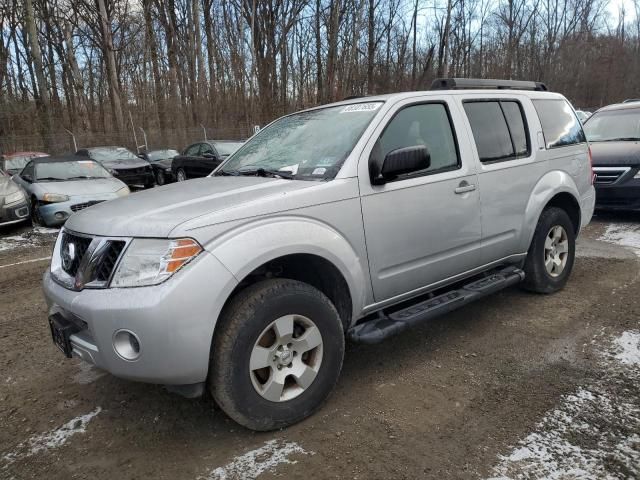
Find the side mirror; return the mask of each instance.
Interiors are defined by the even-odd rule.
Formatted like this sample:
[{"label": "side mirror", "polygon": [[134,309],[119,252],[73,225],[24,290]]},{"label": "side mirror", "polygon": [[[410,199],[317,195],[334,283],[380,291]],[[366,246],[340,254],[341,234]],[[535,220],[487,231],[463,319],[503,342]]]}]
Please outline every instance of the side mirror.
[{"label": "side mirror", "polygon": [[137,154],[137,157],[141,159],[146,160],[146,154],[142,153],[138,153],[140,154]]},{"label": "side mirror", "polygon": [[423,145],[417,145],[397,149],[390,152],[384,157],[381,167],[372,154],[369,166],[372,184],[377,185],[381,185],[396,178],[400,175],[427,169],[431,165],[429,149]]},{"label": "side mirror", "polygon": [[205,158],[210,159],[216,159],[216,155],[210,152],[206,152],[201,155]]},{"label": "side mirror", "polygon": [[31,175],[25,174],[20,177],[25,181],[29,183],[33,183],[33,179]]}]

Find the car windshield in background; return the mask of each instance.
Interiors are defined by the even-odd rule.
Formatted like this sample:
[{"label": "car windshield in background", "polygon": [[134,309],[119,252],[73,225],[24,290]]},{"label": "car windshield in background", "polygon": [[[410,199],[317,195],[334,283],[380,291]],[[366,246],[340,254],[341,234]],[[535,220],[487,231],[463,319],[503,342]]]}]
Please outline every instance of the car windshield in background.
[{"label": "car windshield in background", "polygon": [[117,148],[98,148],[90,149],[90,154],[92,159],[99,161],[132,160],[135,160],[139,158],[127,149],[123,147],[119,147]]},{"label": "car windshield in background", "polygon": [[232,142],[219,142],[214,143],[216,149],[220,155],[225,156],[230,155],[239,149],[243,144],[241,141],[236,143]]},{"label": "car windshield in background", "polygon": [[298,113],[281,118],[261,131],[249,141],[225,163],[219,174],[234,175],[258,173],[281,174],[291,178],[308,180],[333,178],[380,107],[383,102],[371,102],[330,107]]},{"label": "car windshield in background", "polygon": [[633,140],[640,140],[640,108],[629,109],[613,110],[598,112],[591,116],[584,126],[585,133],[589,141],[594,142]]},{"label": "car windshield in background", "polygon": [[17,173],[21,171],[32,158],[31,156],[16,156],[14,157],[7,158],[4,160],[5,164],[5,168],[8,172],[13,173]]},{"label": "car windshield in background", "polygon": [[89,160],[81,160],[77,161],[72,161],[41,163],[36,165],[36,177],[37,181],[56,181],[79,180],[90,179],[107,178],[111,177],[108,171],[96,162]]},{"label": "car windshield in background", "polygon": [[180,154],[177,150],[169,149],[163,150],[156,150],[152,151],[147,154],[150,161],[157,161],[165,159],[170,159]]}]

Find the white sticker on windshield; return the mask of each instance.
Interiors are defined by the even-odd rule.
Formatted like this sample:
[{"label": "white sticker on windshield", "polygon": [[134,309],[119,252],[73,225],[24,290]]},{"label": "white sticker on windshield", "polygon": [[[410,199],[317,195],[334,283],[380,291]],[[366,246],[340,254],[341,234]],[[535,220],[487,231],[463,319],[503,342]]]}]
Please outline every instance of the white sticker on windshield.
[{"label": "white sticker on windshield", "polygon": [[349,105],[344,108],[340,113],[364,112],[373,111],[377,110],[381,104],[379,101],[374,103],[361,103]]},{"label": "white sticker on windshield", "polygon": [[326,172],[326,168],[315,168],[312,173],[312,175],[324,175]]}]

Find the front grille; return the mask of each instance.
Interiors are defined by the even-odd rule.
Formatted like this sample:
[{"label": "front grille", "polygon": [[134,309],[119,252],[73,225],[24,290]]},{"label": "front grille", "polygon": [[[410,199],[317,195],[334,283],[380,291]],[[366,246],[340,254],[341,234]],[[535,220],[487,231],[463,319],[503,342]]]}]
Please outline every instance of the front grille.
[{"label": "front grille", "polygon": [[109,280],[119,258],[126,243],[123,241],[111,241],[101,261],[96,270],[96,280],[98,281],[105,282]]},{"label": "front grille", "polygon": [[91,201],[83,203],[73,205],[70,207],[73,212],[77,212],[89,207],[103,202],[105,200],[102,200],[98,201]]},{"label": "front grille", "polygon": [[62,269],[70,276],[75,277],[84,256],[91,243],[92,239],[90,238],[74,235],[64,231],[60,248],[60,252],[62,263]]},{"label": "front grille", "polygon": [[594,167],[593,170],[596,176],[594,183],[597,185],[603,185],[612,184],[619,180],[622,176],[631,169],[628,167]]},{"label": "front grille", "polygon": [[[98,237],[94,238],[63,231],[59,249],[60,267],[70,278],[66,280],[62,279],[65,285],[76,290],[86,287],[91,288],[105,288],[112,275],[125,248],[127,242],[123,240]],[[91,258],[84,258],[91,254]]]}]

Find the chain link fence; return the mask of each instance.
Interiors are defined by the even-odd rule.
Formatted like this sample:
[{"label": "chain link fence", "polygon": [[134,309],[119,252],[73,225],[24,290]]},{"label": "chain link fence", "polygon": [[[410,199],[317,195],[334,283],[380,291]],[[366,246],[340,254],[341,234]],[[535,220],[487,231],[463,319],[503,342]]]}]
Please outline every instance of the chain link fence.
[{"label": "chain link fence", "polygon": [[220,128],[211,128],[201,127],[181,129],[172,129],[161,131],[157,129],[147,130],[136,128],[135,132],[131,129],[121,133],[75,132],[62,131],[47,136],[39,135],[14,135],[10,133],[0,136],[0,154],[23,151],[33,151],[44,152],[54,155],[74,152],[76,148],[82,148],[113,145],[126,147],[135,152],[141,150],[146,146],[147,150],[163,148],[173,148],[181,151],[188,145],[197,141],[210,140],[245,140],[253,134],[253,126],[243,125],[237,125]]}]

